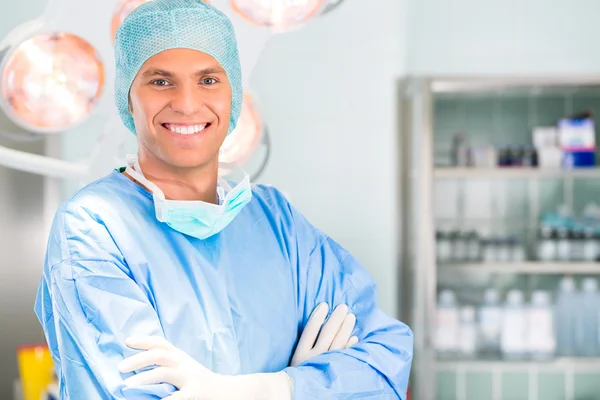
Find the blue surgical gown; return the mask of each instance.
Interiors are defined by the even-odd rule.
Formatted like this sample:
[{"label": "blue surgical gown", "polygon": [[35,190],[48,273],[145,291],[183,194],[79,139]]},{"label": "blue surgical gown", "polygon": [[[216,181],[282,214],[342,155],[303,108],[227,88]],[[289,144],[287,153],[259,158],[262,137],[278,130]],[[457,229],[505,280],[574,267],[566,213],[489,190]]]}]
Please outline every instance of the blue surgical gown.
[{"label": "blue surgical gown", "polygon": [[[351,255],[326,235],[315,228],[273,187],[253,185],[253,199],[222,232],[205,240],[200,240],[175,231],[156,219],[152,195],[117,170],[84,188],[59,207],[51,229],[45,264],[35,307],[36,313],[44,329],[60,382],[62,399],[157,399],[165,397],[176,389],[166,383],[126,389],[122,381],[130,375],[118,373],[117,363],[136,352],[123,343],[128,336],[162,336],[214,372],[228,374],[286,371],[294,382],[294,399],[343,399],[356,398],[405,399],[413,351],[413,334],[406,325],[384,314],[376,305],[376,285],[370,275]],[[296,367],[288,367],[300,335],[313,309],[321,302],[327,302],[332,308],[344,302],[357,317],[355,332],[360,341],[353,348],[323,353]]]}]

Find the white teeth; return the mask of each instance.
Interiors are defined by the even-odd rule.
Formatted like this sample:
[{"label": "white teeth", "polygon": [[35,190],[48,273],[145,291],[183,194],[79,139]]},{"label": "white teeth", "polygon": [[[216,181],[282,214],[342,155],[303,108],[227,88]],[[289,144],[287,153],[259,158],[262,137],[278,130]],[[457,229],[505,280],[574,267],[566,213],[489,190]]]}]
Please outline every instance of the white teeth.
[{"label": "white teeth", "polygon": [[200,125],[178,126],[173,125],[169,125],[170,130],[179,134],[194,134],[199,132],[205,129],[206,125],[207,124],[202,124]]}]

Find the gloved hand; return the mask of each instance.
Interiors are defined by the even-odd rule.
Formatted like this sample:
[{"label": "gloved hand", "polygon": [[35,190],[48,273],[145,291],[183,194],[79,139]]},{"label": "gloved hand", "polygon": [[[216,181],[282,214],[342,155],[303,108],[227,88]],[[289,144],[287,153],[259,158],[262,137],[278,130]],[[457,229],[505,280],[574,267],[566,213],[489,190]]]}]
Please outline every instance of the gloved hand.
[{"label": "gloved hand", "polygon": [[128,338],[125,343],[132,348],[146,351],[132,356],[119,363],[119,370],[123,373],[133,372],[147,367],[156,366],[156,368],[135,375],[125,380],[125,385],[130,387],[162,383],[168,383],[180,390],[165,399],[173,400],[292,400],[293,384],[291,378],[284,372],[233,376],[217,374],[207,369],[188,355],[171,344],[161,337],[147,337],[145,338]]},{"label": "gloved hand", "polygon": [[338,306],[331,315],[327,322],[323,325],[329,311],[329,307],[327,303],[321,303],[314,310],[300,338],[295,352],[292,358],[290,366],[294,367],[302,363],[311,358],[328,351],[337,350],[350,347],[358,342],[357,336],[350,337],[355,326],[356,320],[355,316],[348,312],[348,307],[343,304]]}]

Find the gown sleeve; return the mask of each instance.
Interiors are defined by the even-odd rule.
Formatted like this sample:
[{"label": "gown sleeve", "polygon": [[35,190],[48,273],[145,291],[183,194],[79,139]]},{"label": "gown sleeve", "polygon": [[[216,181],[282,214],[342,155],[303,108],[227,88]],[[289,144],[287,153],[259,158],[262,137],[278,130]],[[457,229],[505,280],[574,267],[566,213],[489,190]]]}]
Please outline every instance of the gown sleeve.
[{"label": "gown sleeve", "polygon": [[296,367],[290,367],[285,370],[294,382],[294,400],[317,399],[347,399],[351,398],[398,399],[405,400],[413,354],[413,334],[407,325],[387,315],[378,308],[376,285],[372,277],[360,263],[337,243],[314,227],[296,210],[288,205],[291,218],[289,232],[295,236],[296,244],[294,254],[297,267],[298,313],[301,317],[299,329],[303,329],[312,310],[321,302],[328,302],[332,311],[338,304],[346,304],[356,316],[356,325],[354,333],[359,339],[359,343],[348,349],[327,352],[315,357]]},{"label": "gown sleeve", "polygon": [[61,399],[68,400],[93,399],[140,400],[160,399],[174,392],[176,388],[166,384],[153,385],[137,388],[126,388],[122,382],[132,374],[120,374],[117,366],[123,359],[137,352],[125,346],[124,340],[130,336],[164,336],[160,321],[148,295],[136,282],[124,260],[103,224],[80,210],[68,210],[60,209],[53,223],[47,249],[45,266],[39,287],[35,307],[35,311],[43,327],[48,345],[52,355],[60,385]]}]

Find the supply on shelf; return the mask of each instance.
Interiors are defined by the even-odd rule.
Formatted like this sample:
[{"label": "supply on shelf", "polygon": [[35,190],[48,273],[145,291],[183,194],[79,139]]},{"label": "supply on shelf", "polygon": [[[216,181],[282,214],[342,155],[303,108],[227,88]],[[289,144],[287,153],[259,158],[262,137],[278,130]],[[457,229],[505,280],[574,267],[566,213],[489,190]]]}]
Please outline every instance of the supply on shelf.
[{"label": "supply on shelf", "polygon": [[453,167],[471,167],[480,168],[509,167],[516,168],[520,167],[552,169],[567,168],[582,168],[594,166],[596,162],[595,126],[593,117],[590,112],[583,112],[572,116],[560,119],[556,126],[535,126],[531,134],[532,144],[508,144],[497,148],[490,145],[471,147],[468,134],[464,131],[454,135],[452,141],[451,161]]},{"label": "supply on shelf", "polygon": [[508,290],[503,304],[498,289],[488,287],[483,294],[483,301],[477,305],[470,301],[466,304],[459,304],[455,291],[446,288],[438,294],[437,321],[435,339],[435,348],[439,358],[452,359],[501,359],[511,361],[521,361],[525,360],[546,361],[558,357],[600,357],[600,293],[596,278],[586,277],[578,290],[575,280],[571,277],[565,276],[559,283],[554,295],[556,302],[552,300],[553,294],[544,290],[534,290],[529,297],[529,303],[525,299],[525,295],[521,290],[513,289]]}]

